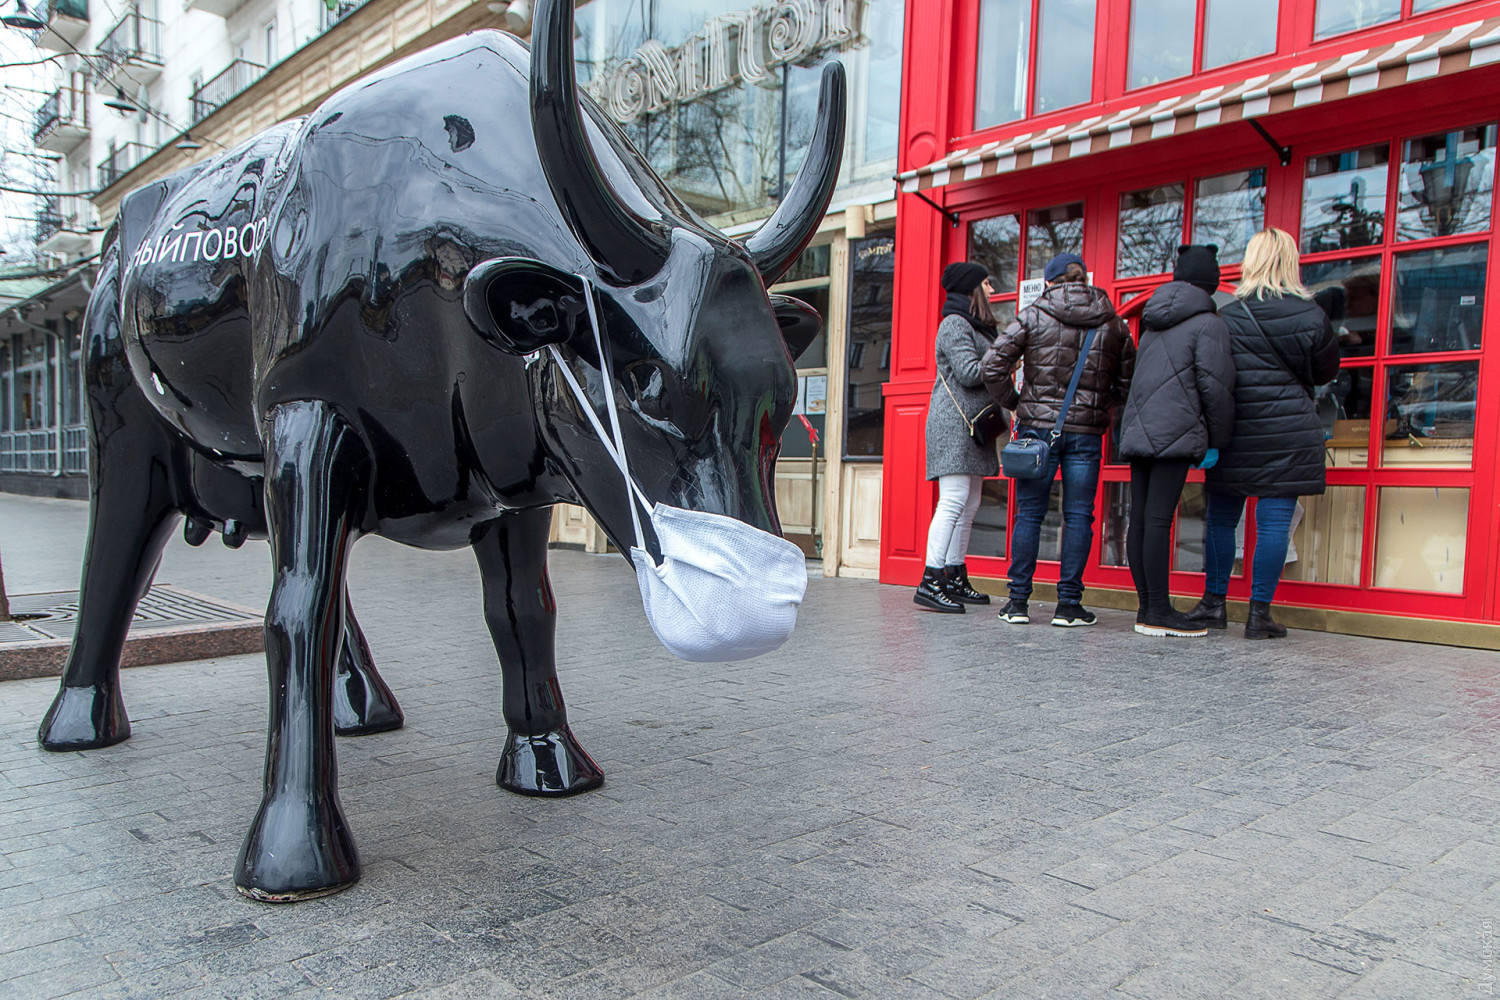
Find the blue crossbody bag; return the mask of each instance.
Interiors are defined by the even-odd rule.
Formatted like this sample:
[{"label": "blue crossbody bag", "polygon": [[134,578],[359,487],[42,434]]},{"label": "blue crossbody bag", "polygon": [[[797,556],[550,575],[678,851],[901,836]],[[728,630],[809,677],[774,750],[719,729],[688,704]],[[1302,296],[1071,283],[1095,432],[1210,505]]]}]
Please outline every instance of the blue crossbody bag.
[{"label": "blue crossbody bag", "polygon": [[1002,471],[1008,478],[1029,480],[1042,478],[1049,465],[1050,453],[1060,440],[1068,411],[1074,399],[1097,327],[1086,332],[1076,364],[1056,421],[1050,433],[1044,438],[1034,432],[1013,438],[1001,450]]}]

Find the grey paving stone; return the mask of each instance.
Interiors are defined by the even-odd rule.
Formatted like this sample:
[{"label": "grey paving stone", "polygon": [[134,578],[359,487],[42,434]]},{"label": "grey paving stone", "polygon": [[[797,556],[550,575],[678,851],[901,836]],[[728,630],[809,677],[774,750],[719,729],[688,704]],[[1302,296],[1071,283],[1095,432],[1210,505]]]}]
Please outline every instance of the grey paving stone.
[{"label": "grey paving stone", "polygon": [[[1226,634],[1189,649],[1140,641],[1125,614],[1105,612],[1095,630],[1001,629],[991,615],[921,616],[903,588],[813,578],[797,633],[783,651],[742,664],[686,665],[661,651],[640,613],[629,568],[618,558],[554,553],[560,671],[574,730],[609,775],[600,792],[556,802],[506,796],[493,785],[501,682],[480,610],[477,570],[467,553],[423,553],[368,539],[355,548],[349,588],[377,659],[408,715],[403,731],[338,742],[341,795],[364,857],[364,881],[339,896],[273,909],[238,898],[229,882],[245,825],[257,804],[266,704],[263,660],[251,656],[129,670],[122,681],[135,732],[129,742],[94,753],[44,755],[33,738],[56,682],[8,682],[0,692],[0,928],[0,996],[149,1000],[548,998],[956,1000],[963,997],[1153,1000],[1481,995],[1498,957],[1490,922],[1500,910],[1500,752],[1487,727],[1500,709],[1500,672],[1491,653],[1301,633],[1266,649]],[[80,504],[0,496],[0,542],[12,591],[76,586],[85,512]],[[264,604],[270,575],[265,545],[193,550],[174,539],[157,578],[240,604]]]}]

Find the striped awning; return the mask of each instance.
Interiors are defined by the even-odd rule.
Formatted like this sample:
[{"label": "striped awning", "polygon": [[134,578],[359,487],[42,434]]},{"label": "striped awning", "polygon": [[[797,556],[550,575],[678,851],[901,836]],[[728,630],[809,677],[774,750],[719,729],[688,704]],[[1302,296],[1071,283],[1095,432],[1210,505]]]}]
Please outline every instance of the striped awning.
[{"label": "striped awning", "polygon": [[1203,128],[1335,100],[1444,75],[1500,61],[1500,16],[1365,49],[1349,52],[1288,70],[1166,98],[1150,105],[1134,107],[963,150],[897,176],[902,192],[912,192],[1057,162]]}]

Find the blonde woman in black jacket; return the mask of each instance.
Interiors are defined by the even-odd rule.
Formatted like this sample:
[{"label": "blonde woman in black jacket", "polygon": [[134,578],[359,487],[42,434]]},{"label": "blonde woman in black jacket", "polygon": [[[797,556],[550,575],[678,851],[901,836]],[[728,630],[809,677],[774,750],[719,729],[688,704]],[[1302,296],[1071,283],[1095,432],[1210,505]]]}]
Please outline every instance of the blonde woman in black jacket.
[{"label": "blonde woman in black jacket", "polygon": [[1138,595],[1137,633],[1154,636],[1206,636],[1206,625],[1190,621],[1170,604],[1169,579],[1172,520],[1190,468],[1211,466],[1221,449],[1228,447],[1233,426],[1235,373],[1228,328],[1217,315],[1212,295],[1221,279],[1216,246],[1181,246],[1172,281],[1157,290],[1145,306],[1131,387],[1122,417],[1120,451],[1131,465],[1130,515],[1127,536],[1128,561]]},{"label": "blonde woman in black jacket", "polygon": [[1253,578],[1245,635],[1247,639],[1281,638],[1287,630],[1271,617],[1271,603],[1285,563],[1291,523],[1298,497],[1325,492],[1325,438],[1313,398],[1315,388],[1336,378],[1340,362],[1338,343],[1327,317],[1301,282],[1296,242],[1287,232],[1272,228],[1256,234],[1248,243],[1236,302],[1219,310],[1230,331],[1236,371],[1234,427],[1230,444],[1206,475],[1205,596],[1188,616],[1210,628],[1226,628],[1225,596],[1235,555],[1235,533],[1248,497],[1257,497],[1254,555],[1246,554]]}]

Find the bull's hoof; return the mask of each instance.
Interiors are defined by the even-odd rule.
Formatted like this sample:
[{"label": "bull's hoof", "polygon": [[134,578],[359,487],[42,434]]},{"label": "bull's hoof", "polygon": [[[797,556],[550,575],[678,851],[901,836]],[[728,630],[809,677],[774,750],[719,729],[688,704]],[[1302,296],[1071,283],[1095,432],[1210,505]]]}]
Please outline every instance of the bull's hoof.
[{"label": "bull's hoof", "polygon": [[509,732],[506,745],[497,770],[496,782],[502,789],[526,795],[561,797],[581,793],[602,786],[604,779],[603,772],[576,740],[568,726],[543,733],[528,735]]},{"label": "bull's hoof", "polygon": [[374,680],[379,683],[366,683],[366,678],[357,673],[340,674],[335,681],[333,704],[335,731],[339,736],[359,736],[395,730],[404,726],[404,715],[393,695],[376,674]]},{"label": "bull's hoof", "polygon": [[262,801],[240,854],[235,881],[237,891],[248,898],[273,903],[293,902],[336,893],[353,885],[361,877],[358,853],[336,794],[332,792],[297,802],[290,792],[277,799]]},{"label": "bull's hoof", "polygon": [[118,687],[74,687],[62,686],[39,727],[38,736],[41,747],[47,751],[60,752],[93,749],[111,746],[127,739],[131,732],[130,724]]}]

